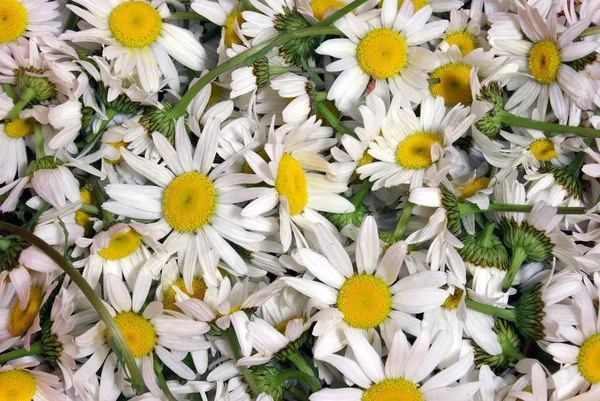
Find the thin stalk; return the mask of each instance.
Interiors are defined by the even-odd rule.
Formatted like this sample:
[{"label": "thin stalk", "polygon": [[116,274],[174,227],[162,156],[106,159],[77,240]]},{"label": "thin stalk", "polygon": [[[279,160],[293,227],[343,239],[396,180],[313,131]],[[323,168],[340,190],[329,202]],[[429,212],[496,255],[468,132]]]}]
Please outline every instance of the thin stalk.
[{"label": "thin stalk", "polygon": [[35,123],[34,132],[35,136],[36,152],[36,160],[39,160],[45,157],[44,144],[43,138],[41,130],[41,124],[38,122]]},{"label": "thin stalk", "polygon": [[[287,72],[291,72],[300,74],[303,73],[307,73],[304,69],[296,67],[292,67],[276,66],[270,65],[269,70],[270,74],[282,74]],[[334,74],[337,72],[329,72],[324,68],[310,68],[311,71],[317,74],[324,74],[329,73]]]},{"label": "thin stalk", "polygon": [[290,387],[286,389],[288,390],[287,391],[298,400],[301,401],[309,401],[309,399],[307,395],[305,394],[299,389],[295,387]]},{"label": "thin stalk", "polygon": [[10,361],[24,357],[34,355],[41,355],[43,352],[43,348],[42,341],[38,341],[32,344],[31,343],[29,350],[27,350],[24,348],[17,349],[0,355],[0,363],[3,364]]},{"label": "thin stalk", "polygon": [[518,248],[513,249],[513,253],[510,266],[503,281],[502,286],[503,291],[507,291],[511,286],[513,282],[515,277],[526,258],[527,254],[525,250],[520,247],[516,247]]},{"label": "thin stalk", "polygon": [[11,121],[15,119],[24,108],[35,98],[36,94],[35,90],[31,88],[27,87],[23,91],[20,99],[8,113],[6,116],[6,119]]},{"label": "thin stalk", "polygon": [[[586,153],[583,150],[578,152],[576,156],[567,168],[567,172],[573,175],[575,175],[583,163],[584,159]],[[587,138],[583,141],[587,148],[588,147],[589,147],[592,141],[592,138]]]},{"label": "thin stalk", "polygon": [[276,375],[273,379],[274,382],[278,384],[283,383],[289,380],[296,379],[303,381],[309,385],[310,389],[313,393],[321,390],[320,383],[317,387],[313,380],[314,377],[303,372],[298,370],[287,370],[289,371],[284,371]]},{"label": "thin stalk", "polygon": [[307,376],[307,377],[301,380],[305,381],[309,386],[313,392],[319,391],[321,389],[321,385],[318,379],[315,374],[313,369],[307,362],[303,355],[299,351],[295,351],[295,352],[288,356],[288,360],[301,372]]},{"label": "thin stalk", "polygon": [[511,322],[516,322],[516,313],[514,309],[505,309],[481,303],[467,298],[465,301],[467,307],[471,309],[494,317],[498,317]]},{"label": "thin stalk", "polygon": [[170,15],[168,19],[173,20],[192,20],[207,21],[207,19],[200,15],[194,12],[175,12]]},{"label": "thin stalk", "polygon": [[327,92],[325,91],[320,91],[319,93],[318,91],[315,97],[315,101],[317,102],[321,102],[327,99]]},{"label": "thin stalk", "polygon": [[164,394],[167,400],[172,401],[178,401],[171,392],[167,384],[162,371],[163,367],[162,363],[161,363],[160,359],[154,356],[153,361],[154,367],[154,371],[157,377],[158,384],[160,388]]},{"label": "thin stalk", "polygon": [[496,225],[495,224],[490,222],[485,228],[482,238],[482,242],[481,243],[483,247],[489,248],[492,244],[492,236]]},{"label": "thin stalk", "polygon": [[[241,352],[241,348],[235,332],[232,327],[228,329],[226,331],[225,329],[224,334],[229,343],[231,349],[235,359],[239,359],[243,356]],[[250,391],[254,397],[258,396],[261,393],[251,372],[246,366],[238,366],[238,368],[242,374],[246,383],[249,387]]]},{"label": "thin stalk", "polygon": [[4,91],[13,101],[13,102],[17,102],[19,99],[11,84],[6,83],[2,83],[2,87]]},{"label": "thin stalk", "polygon": [[341,133],[347,135],[357,138],[357,135],[349,128],[344,125],[327,107],[324,102],[317,102],[317,110],[320,114],[323,119],[336,131]]},{"label": "thin stalk", "polygon": [[[522,212],[526,213],[529,212],[533,209],[533,205],[513,204],[507,204],[496,202],[491,202],[487,210],[480,209],[476,204],[461,203],[457,206],[460,213],[461,217],[471,214],[487,212]],[[581,207],[557,207],[557,214],[585,214],[585,208]]]},{"label": "thin stalk", "polygon": [[594,26],[584,30],[578,37],[578,38],[582,38],[594,35],[600,33],[600,26]]},{"label": "thin stalk", "polygon": [[368,180],[363,180],[365,181],[362,181],[361,185],[357,193],[352,197],[350,201],[354,206],[357,210],[359,206],[361,206],[366,196],[371,190],[373,183]]},{"label": "thin stalk", "polygon": [[323,20],[313,25],[313,27],[325,27],[329,26],[333,24],[338,20],[347,14],[351,12],[366,2],[368,0],[356,0],[346,6]]},{"label": "thin stalk", "polygon": [[78,16],[73,12],[69,10],[69,16],[63,28],[63,32],[70,30],[72,30],[76,27],[77,19],[78,21]]},{"label": "thin stalk", "polygon": [[203,76],[191,87],[188,90],[178,103],[173,106],[168,112],[169,118],[177,119],[185,113],[187,107],[204,86],[225,72],[242,63],[248,58],[267,50],[281,43],[284,43],[292,39],[306,37],[317,36],[331,34],[338,34],[340,31],[333,27],[320,27],[318,28],[311,27],[302,29],[289,34],[279,36],[260,44],[241,53],[213,69]]},{"label": "thin stalk", "polygon": [[45,203],[34,215],[26,225],[25,227],[28,231],[32,231],[31,230],[41,215],[51,207],[50,203]]},{"label": "thin stalk", "polygon": [[78,270],[74,268],[70,261],[62,256],[53,248],[44,241],[35,235],[21,228],[5,222],[0,221],[0,230],[7,231],[20,237],[38,248],[53,260],[70,278],[78,287],[96,311],[110,333],[113,340],[121,353],[130,376],[131,384],[137,394],[141,394],[144,388],[141,375],[135,360],[128,345],[119,328],[114,321],[103,302],[98,296]]},{"label": "thin stalk", "polygon": [[83,203],[81,206],[80,210],[86,213],[91,214],[97,216],[100,214],[100,211],[98,207],[94,205]]},{"label": "thin stalk", "polygon": [[412,212],[414,205],[413,203],[407,200],[399,220],[398,221],[396,228],[394,232],[394,237],[398,242],[404,239],[406,229],[410,220],[412,216]]},{"label": "thin stalk", "polygon": [[[97,180],[92,182],[92,187],[94,196],[99,205],[103,204],[105,200],[105,197],[101,189]],[[101,216],[105,226],[106,227],[112,223],[115,219],[113,214],[101,208]]]},{"label": "thin stalk", "polygon": [[89,144],[95,141],[97,137],[99,137],[105,129],[108,124],[118,113],[118,111],[112,108],[108,108],[106,111],[106,115],[107,119],[103,120],[96,133],[92,133],[86,136],[85,141],[85,142]]},{"label": "thin stalk", "polygon": [[561,133],[571,133],[579,136],[586,137],[596,138],[600,137],[600,131],[592,128],[580,127],[544,122],[518,116],[505,111],[498,111],[497,116],[501,121],[507,125],[535,129],[543,131],[546,136],[551,138]]},{"label": "thin stalk", "polygon": [[526,356],[509,342],[505,341],[506,342],[501,343],[502,352],[504,356],[514,360],[517,361],[521,360],[526,358]]}]

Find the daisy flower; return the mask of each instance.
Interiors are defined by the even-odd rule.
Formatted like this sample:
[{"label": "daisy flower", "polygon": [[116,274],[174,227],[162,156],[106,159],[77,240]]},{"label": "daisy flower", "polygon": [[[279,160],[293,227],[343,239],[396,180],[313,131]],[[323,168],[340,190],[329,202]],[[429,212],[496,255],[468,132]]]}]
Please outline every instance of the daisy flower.
[{"label": "daisy flower", "polygon": [[24,362],[7,364],[0,367],[0,388],[2,388],[2,397],[11,401],[70,401],[70,397],[58,391],[62,386],[59,378],[52,374],[36,369],[32,369],[40,364],[36,361],[28,361]]},{"label": "daisy flower", "polygon": [[303,277],[283,277],[283,282],[316,301],[322,304],[323,310],[313,317],[317,322],[312,334],[318,337],[314,351],[316,358],[336,352],[343,347],[343,327],[350,327],[365,330],[371,330],[379,327],[385,338],[402,326],[403,322],[412,320],[410,314],[422,313],[441,305],[448,297],[449,291],[439,288],[446,284],[446,273],[425,271],[397,280],[406,250],[406,243],[399,242],[389,247],[381,259],[381,246],[374,218],[370,215],[362,222],[356,243],[356,267],[354,267],[350,256],[333,234],[317,223],[316,234],[320,252],[309,249],[297,249],[291,254],[295,261],[306,268],[310,274]]},{"label": "daisy flower", "polygon": [[477,48],[485,48],[490,47],[481,35],[481,24],[482,16],[477,14],[471,17],[469,10],[460,10],[454,9],[450,11],[450,21],[445,31],[442,42],[438,45],[441,51],[447,51],[454,45],[458,47],[463,57]]},{"label": "daisy flower", "polygon": [[503,54],[510,56],[511,61],[519,65],[519,73],[508,85],[508,90],[516,90],[506,104],[506,110],[513,110],[519,116],[535,103],[542,116],[546,115],[548,101],[559,120],[568,117],[568,109],[565,96],[582,109],[590,109],[595,95],[595,87],[586,75],[577,73],[568,63],[586,56],[591,53],[599,46],[599,42],[574,40],[590,25],[590,19],[584,19],[567,27],[558,38],[557,31],[557,13],[552,9],[545,18],[536,7],[526,6],[519,9],[517,18],[508,17],[513,21],[513,25],[504,24],[502,30],[493,30],[495,22],[507,17],[502,13],[489,16],[492,26],[489,40],[493,47]]},{"label": "daisy flower", "polygon": [[404,2],[398,11],[398,0],[384,0],[380,17],[367,23],[360,20],[351,13],[334,23],[347,38],[327,40],[315,50],[320,54],[342,59],[328,65],[327,70],[333,72],[342,71],[328,91],[328,100],[335,100],[336,107],[343,112],[348,110],[360,100],[371,79],[377,80],[377,86],[382,86],[385,92],[389,89],[393,93],[400,92],[412,102],[418,103],[426,96],[427,80],[427,73],[434,63],[433,54],[421,45],[440,36],[449,22],[444,20],[427,23],[432,13],[432,7],[427,5],[413,15],[412,2]]},{"label": "daisy flower", "polygon": [[[187,380],[195,380],[196,374],[175,355],[209,348],[209,343],[200,337],[210,329],[207,324],[187,319],[183,316],[172,316],[163,314],[163,304],[157,301],[149,303],[142,313],[142,308],[147,297],[152,280],[149,274],[141,274],[138,278],[138,284],[131,295],[121,278],[108,273],[107,285],[104,289],[106,305],[117,326],[123,334],[136,362],[140,366],[145,385],[156,396],[162,396],[154,371],[153,357],[157,357],[178,376]],[[95,375],[98,370],[102,369],[100,385],[100,398],[107,395],[116,385],[120,389],[126,388],[125,373],[109,343],[111,336],[103,322],[100,321],[76,339],[76,344],[81,348],[78,357],[90,355],[89,359],[78,369],[74,376],[75,381],[85,380],[91,375]],[[114,374],[116,368],[118,373]]]},{"label": "daisy flower", "polygon": [[388,397],[399,397],[404,401],[434,401],[442,399],[462,400],[467,401],[472,399],[479,389],[479,383],[456,384],[457,380],[461,379],[473,366],[473,355],[469,354],[436,374],[432,374],[442,358],[449,339],[441,331],[434,337],[425,329],[411,346],[402,331],[396,332],[389,347],[389,353],[384,364],[381,357],[366,339],[355,329],[346,328],[344,332],[356,360],[336,355],[330,356],[326,361],[338,369],[350,381],[358,387],[327,388],[314,393],[309,397],[310,401],[372,401],[384,399]]},{"label": "daisy flower", "polygon": [[83,42],[100,43],[104,45],[103,54],[108,60],[115,60],[112,71],[118,77],[126,77],[137,76],[137,82],[141,88],[150,93],[156,92],[162,87],[162,77],[173,90],[179,90],[179,76],[172,58],[194,71],[201,71],[207,58],[205,51],[192,32],[167,22],[170,12],[165,2],[156,3],[143,0],[128,1],[124,0],[95,2],[88,0],[76,0],[75,3],[81,6],[69,5],[67,7],[91,25],[91,28],[76,32],[70,31],[61,35],[61,39]]},{"label": "daisy flower", "polygon": [[195,151],[186,132],[183,118],[177,121],[175,144],[177,151],[162,134],[154,133],[152,137],[157,150],[167,165],[163,166],[133,154],[124,148],[120,149],[124,160],[134,169],[155,185],[108,184],[106,190],[111,199],[101,206],[112,213],[138,219],[159,219],[158,224],[167,236],[163,246],[168,253],[177,252],[183,266],[183,274],[187,289],[191,291],[197,264],[201,266],[203,279],[212,284],[217,284],[216,267],[221,258],[230,270],[240,275],[247,273],[247,265],[226,239],[246,249],[257,250],[257,244],[266,237],[253,231],[271,232],[273,223],[262,217],[250,218],[241,216],[241,209],[234,204],[247,199],[247,189],[240,187],[248,177],[226,174],[226,166],[236,159],[232,158],[213,169],[213,164],[218,144],[220,120],[211,119],[205,126]]},{"label": "daisy flower", "polygon": [[[0,184],[4,183],[9,184],[17,177],[22,177],[26,174],[28,162],[26,153],[28,145],[31,145],[30,135],[34,133],[35,121],[33,118],[25,118],[17,117],[11,121],[0,124]],[[10,104],[12,107],[12,100]]]},{"label": "daisy flower", "polygon": [[451,150],[454,141],[463,136],[475,119],[475,115],[470,114],[470,109],[459,104],[447,112],[443,98],[427,97],[421,105],[420,115],[418,118],[410,107],[404,107],[392,115],[382,127],[382,135],[375,138],[374,142],[370,144],[368,153],[375,158],[373,162],[362,166],[357,169],[361,179],[368,179],[373,182],[373,190],[384,187],[388,188],[402,184],[410,184],[411,189],[422,187],[424,182],[428,182],[433,186],[437,186],[442,177],[446,175],[448,167],[444,166],[443,157],[445,151]]},{"label": "daisy flower", "polygon": [[17,41],[20,38],[41,35],[50,35],[58,32],[61,24],[57,17],[59,16],[59,3],[51,0],[4,0],[0,6],[0,15],[2,16],[0,24],[0,46]]}]

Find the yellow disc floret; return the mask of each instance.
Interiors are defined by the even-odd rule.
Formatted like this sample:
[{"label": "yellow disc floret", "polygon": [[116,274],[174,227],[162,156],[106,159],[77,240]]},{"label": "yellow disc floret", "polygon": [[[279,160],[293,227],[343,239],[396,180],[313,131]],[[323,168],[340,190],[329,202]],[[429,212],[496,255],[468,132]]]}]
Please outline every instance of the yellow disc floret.
[{"label": "yellow disc floret", "polygon": [[36,393],[36,383],[34,378],[30,372],[20,369],[14,369],[0,373],[0,401],[31,401]]},{"label": "yellow disc floret", "polygon": [[529,149],[533,155],[537,160],[545,162],[550,161],[556,157],[557,157],[557,153],[555,149],[555,145],[553,141],[549,139],[538,139],[533,142],[529,145]]},{"label": "yellow disc floret", "polygon": [[35,125],[35,120],[32,118],[28,118],[24,119],[17,117],[12,121],[7,123],[4,128],[6,135],[12,138],[21,138],[34,133]]},{"label": "yellow disc floret", "polygon": [[129,48],[142,48],[150,46],[156,41],[162,30],[162,18],[158,11],[151,5],[143,1],[128,1],[120,4],[112,11],[108,19],[109,28],[115,39],[122,45]]},{"label": "yellow disc floret", "polygon": [[480,177],[475,179],[470,183],[465,185],[460,188],[460,194],[459,199],[461,202],[468,198],[473,196],[480,190],[487,188],[491,180],[487,177]]},{"label": "yellow disc floret", "polygon": [[129,256],[137,250],[141,245],[141,235],[134,230],[130,230],[126,232],[120,232],[116,234],[110,239],[108,247],[99,251],[98,254],[105,259],[113,261],[123,259]]},{"label": "yellow disc floret", "polygon": [[440,79],[440,83],[430,84],[430,92],[435,97],[443,97],[447,106],[453,106],[459,103],[468,104],[472,102],[472,96],[470,82],[470,72],[472,67],[470,65],[458,63],[450,63],[437,68],[429,75],[433,79]]},{"label": "yellow disc floret", "polygon": [[28,25],[28,19],[27,10],[19,0],[2,0],[0,3],[0,43],[8,43],[17,40],[20,36],[24,34]]},{"label": "yellow disc floret", "polygon": [[384,79],[396,76],[406,66],[408,51],[408,47],[405,40],[399,33],[387,28],[377,28],[367,33],[366,35],[358,44],[356,52],[358,62],[362,70],[368,75],[377,79]]},{"label": "yellow disc floret", "polygon": [[32,286],[30,289],[30,293],[27,306],[23,311],[21,308],[20,301],[17,301],[12,309],[9,322],[9,330],[12,335],[16,337],[20,337],[26,333],[32,325],[42,305],[43,295],[42,289],[36,286]]},{"label": "yellow disc floret", "polygon": [[[75,220],[77,224],[84,228],[85,236],[91,236],[93,227],[93,222],[90,218],[90,215],[86,212],[82,210],[77,210],[75,213]],[[94,202],[94,198],[92,192],[85,188],[81,188],[80,193],[81,199],[84,204],[92,205]]]},{"label": "yellow disc floret", "polygon": [[431,148],[436,143],[443,147],[444,144],[442,136],[436,133],[424,131],[425,132],[418,132],[407,137],[399,144],[396,153],[396,160],[397,164],[406,169],[410,169],[414,170],[427,168],[432,165]]},{"label": "yellow disc floret", "polygon": [[189,172],[181,175],[175,178],[165,190],[163,200],[163,210],[166,221],[176,230],[180,232],[194,232],[209,222],[215,211],[217,202],[217,197],[216,190],[212,182],[205,176],[198,172]]},{"label": "yellow disc floret", "polygon": [[[429,0],[413,0],[414,10],[415,13],[425,6],[429,4]],[[404,0],[398,0],[397,5],[399,11],[405,1]],[[383,0],[379,3],[380,8],[382,6],[383,2]]]},{"label": "yellow disc floret", "polygon": [[346,5],[344,2],[337,0],[313,0],[309,3],[313,12],[314,17],[319,21],[323,20],[327,12],[332,9],[342,8]]},{"label": "yellow disc floret", "polygon": [[[135,358],[140,358],[149,354],[154,348],[157,343],[157,337],[153,325],[141,315],[132,311],[118,313],[114,316],[114,320],[124,337],[132,353]],[[104,331],[107,342],[111,335],[108,329]]]},{"label": "yellow disc floret", "polygon": [[374,384],[368,389],[364,393],[361,401],[424,401],[424,397],[415,384],[407,380],[400,378],[395,379],[387,379],[381,382]]},{"label": "yellow disc floret", "polygon": [[453,294],[448,296],[442,305],[442,307],[446,308],[447,309],[456,309],[459,305],[463,295],[464,291],[463,289],[456,287],[455,286],[454,292]]},{"label": "yellow disc floret", "polygon": [[228,15],[224,27],[223,37],[224,43],[227,48],[231,48],[234,43],[240,45],[243,43],[236,32],[235,27],[237,21],[237,26],[241,26],[244,21],[242,14],[242,10],[235,10]]},{"label": "yellow disc floret", "polygon": [[586,339],[581,346],[579,352],[577,362],[579,371],[584,378],[592,384],[596,384],[600,383],[600,333],[597,333]]},{"label": "yellow disc floret", "polygon": [[118,142],[111,142],[107,143],[108,145],[113,147],[114,148],[118,151],[119,151],[119,156],[118,158],[113,160],[105,158],[106,161],[111,164],[117,164],[123,161],[123,157],[120,153],[120,149],[123,147],[127,148],[127,143],[124,141],[120,141]]},{"label": "yellow disc floret", "polygon": [[392,297],[390,288],[380,279],[372,275],[364,274],[359,274],[351,277],[346,280],[340,289],[337,299],[337,307],[343,313],[345,322],[354,328],[367,329],[376,327],[384,321],[389,315],[392,305]]},{"label": "yellow disc floret", "polygon": [[279,163],[275,185],[276,190],[280,196],[284,196],[288,202],[291,215],[295,215],[302,212],[308,202],[308,192],[307,181],[301,165],[292,155],[284,154]]},{"label": "yellow disc floret", "polygon": [[456,45],[459,49],[463,57],[472,51],[477,47],[477,44],[474,36],[465,31],[457,31],[451,33],[445,37],[445,40],[449,46]]},{"label": "yellow disc floret", "polygon": [[[207,289],[207,287],[204,280],[196,278],[192,279],[192,294],[187,289],[183,278],[181,278],[175,281],[174,281],[172,285],[178,288],[182,292],[191,298],[199,299],[200,300],[204,300],[205,293]],[[182,312],[180,308],[175,305],[176,299],[176,291],[170,286],[165,293],[163,301],[163,305],[164,309],[173,311]]]},{"label": "yellow disc floret", "polygon": [[359,160],[357,164],[357,168],[371,163],[374,161],[374,157],[368,153],[368,149],[367,151],[366,149],[363,155]]},{"label": "yellow disc floret", "polygon": [[286,335],[285,334],[287,327],[288,323],[293,320],[300,319],[304,322],[304,320],[303,316],[298,315],[294,315],[289,318],[284,320],[280,323],[275,326],[275,329],[282,334]]},{"label": "yellow disc floret", "polygon": [[549,40],[542,40],[533,46],[529,56],[529,68],[534,79],[542,84],[549,84],[555,81],[561,64],[561,59],[559,50],[556,44]]}]

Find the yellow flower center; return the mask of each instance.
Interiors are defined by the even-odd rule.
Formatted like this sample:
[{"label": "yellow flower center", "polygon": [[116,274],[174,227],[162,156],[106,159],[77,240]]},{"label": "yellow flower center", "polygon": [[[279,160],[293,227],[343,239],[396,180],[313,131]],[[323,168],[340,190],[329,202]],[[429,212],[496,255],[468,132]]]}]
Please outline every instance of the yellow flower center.
[{"label": "yellow flower center", "polygon": [[[253,169],[250,166],[247,161],[244,160],[244,162],[242,166],[241,172],[245,174],[253,174],[255,173]],[[259,149],[261,150],[256,151],[257,155],[261,157],[264,161],[268,162],[269,161],[269,157],[265,150],[263,149]]]},{"label": "yellow flower center", "polygon": [[0,43],[5,43],[12,42],[19,38],[26,30],[28,23],[28,19],[27,10],[19,0],[2,0],[0,3]]},{"label": "yellow flower center", "polygon": [[217,199],[216,189],[211,181],[205,176],[198,172],[189,172],[181,175],[175,178],[165,190],[163,200],[163,210],[166,221],[176,230],[180,232],[194,232],[209,222],[216,209]]},{"label": "yellow flower center", "polygon": [[404,139],[399,145],[396,152],[396,160],[397,164],[406,169],[410,169],[414,170],[426,168],[432,165],[431,147],[436,143],[443,147],[443,138],[438,133],[423,131],[411,135]]},{"label": "yellow flower center", "polygon": [[363,401],[424,401],[424,397],[415,384],[404,379],[398,378],[396,379],[387,379],[381,382],[374,384],[363,393],[362,400]]},{"label": "yellow flower center", "polygon": [[406,66],[408,51],[408,47],[405,40],[399,33],[387,28],[377,28],[369,32],[358,44],[356,52],[359,65],[366,74],[377,79],[384,79],[396,76]]},{"label": "yellow flower center", "polygon": [[29,298],[27,306],[24,310],[21,310],[20,301],[17,300],[16,304],[12,309],[9,324],[9,330],[12,335],[16,337],[20,337],[26,333],[32,325],[34,320],[38,314],[42,304],[43,296],[42,289],[36,286],[31,286]]},{"label": "yellow flower center", "polygon": [[[153,326],[149,321],[139,314],[132,311],[118,313],[114,318],[115,323],[122,333],[132,353],[135,358],[140,358],[149,354],[154,348],[157,343],[157,337]],[[107,342],[112,334],[108,329],[104,331]]]},{"label": "yellow flower center", "polygon": [[303,316],[298,315],[294,315],[289,318],[276,325],[275,328],[280,333],[285,335],[288,323],[293,320],[300,319],[304,322],[304,320]]},{"label": "yellow flower center", "polygon": [[357,166],[357,168],[362,166],[368,164],[372,163],[374,161],[374,157],[368,153],[368,149],[367,149],[359,160]]},{"label": "yellow flower center", "polygon": [[555,149],[555,145],[553,141],[549,139],[538,139],[530,144],[529,149],[533,155],[537,160],[546,162],[553,159],[558,155]]},{"label": "yellow flower center", "polygon": [[128,1],[121,4],[114,8],[109,17],[109,29],[117,41],[122,45],[129,48],[143,48],[152,45],[160,34],[162,30],[162,18],[157,10],[151,5],[143,1]]},{"label": "yellow flower center", "polygon": [[[85,236],[91,235],[93,227],[93,223],[88,213],[82,210],[77,210],[75,213],[75,220],[77,224],[84,228]],[[83,203],[88,204],[94,204],[94,198],[91,191],[84,188],[80,190],[80,195]]]},{"label": "yellow flower center", "polygon": [[453,295],[449,295],[442,305],[442,307],[446,308],[447,309],[456,309],[459,305],[462,298],[464,292],[461,288],[455,287]]},{"label": "yellow flower center", "polygon": [[[413,0],[414,8],[414,12],[416,12],[425,6],[425,5],[429,4],[429,0]],[[398,0],[397,5],[399,11],[402,6],[404,1],[402,0]],[[383,0],[379,2],[380,9],[383,4]]]},{"label": "yellow flower center", "polygon": [[281,159],[279,164],[275,183],[275,187],[279,195],[287,198],[291,215],[295,215],[302,212],[308,202],[308,194],[307,181],[301,165],[292,155],[284,154]]},{"label": "yellow flower center", "polygon": [[231,48],[233,44],[241,45],[243,42],[238,36],[235,30],[235,22],[237,21],[239,27],[244,21],[242,14],[242,10],[234,10],[227,18],[224,27],[224,32],[223,36],[224,40],[224,43],[227,48]]},{"label": "yellow flower center", "polygon": [[98,254],[105,259],[113,261],[123,259],[129,256],[137,250],[141,245],[141,235],[134,230],[130,230],[126,232],[119,232],[110,239],[108,247],[99,251]]},{"label": "yellow flower center", "polygon": [[542,40],[534,45],[529,56],[529,68],[534,79],[542,84],[548,84],[554,82],[556,79],[559,68],[561,64],[560,52],[555,43],[549,40]]},{"label": "yellow flower center", "polygon": [[[127,148],[127,143],[124,141],[120,141],[118,142],[112,142],[106,143],[109,145],[113,147],[120,152],[120,149],[123,147]],[[123,161],[123,157],[119,152],[119,156],[117,159],[113,160],[107,159],[105,158],[106,161],[111,164],[117,164]]]},{"label": "yellow flower center", "polygon": [[[35,120],[32,118],[28,118],[24,119],[17,117],[12,121],[7,123],[4,128],[6,135],[12,138],[21,138],[34,133],[35,125]],[[0,25],[1,23],[1,16],[0,18]]]},{"label": "yellow flower center", "polygon": [[466,64],[456,63],[452,63],[438,67],[431,73],[430,77],[440,79],[440,83],[430,84],[430,92],[435,97],[443,97],[447,106],[453,106],[459,103],[468,104],[472,103],[472,96],[470,82],[470,76],[471,66]]},{"label": "yellow flower center", "polygon": [[600,383],[600,333],[597,333],[586,339],[581,346],[579,351],[577,364],[580,372],[583,377],[592,384],[596,384]]},{"label": "yellow flower center", "polygon": [[459,199],[461,202],[468,198],[469,198],[475,195],[477,191],[487,188],[491,180],[487,177],[479,177],[474,180],[470,183],[465,185],[460,188],[460,194]]},{"label": "yellow flower center", "polygon": [[465,56],[476,48],[477,46],[474,36],[465,31],[456,31],[446,36],[445,40],[448,44],[450,46],[456,45],[461,52],[462,56]]},{"label": "yellow flower center", "polygon": [[313,0],[309,3],[313,12],[314,17],[320,21],[324,19],[325,15],[330,9],[337,8],[342,8],[346,5],[344,2],[337,0]]},{"label": "yellow flower center", "polygon": [[30,372],[20,369],[15,369],[0,373],[0,401],[31,401],[36,393],[36,383],[34,378]]},{"label": "yellow flower center", "polygon": [[340,289],[337,299],[337,307],[343,313],[345,322],[354,328],[367,329],[376,327],[384,321],[388,316],[391,310],[392,304],[392,297],[390,289],[382,280],[372,275],[364,274],[359,274],[351,277],[346,280]]},{"label": "yellow flower center", "polygon": [[[192,281],[192,294],[187,289],[183,278],[181,278],[172,283],[176,287],[180,290],[185,294],[191,298],[194,298],[199,300],[203,300],[207,289],[206,283],[202,279],[194,278]],[[176,291],[171,287],[165,292],[163,301],[163,305],[164,309],[173,311],[182,312],[180,308],[175,305],[176,299]]]}]

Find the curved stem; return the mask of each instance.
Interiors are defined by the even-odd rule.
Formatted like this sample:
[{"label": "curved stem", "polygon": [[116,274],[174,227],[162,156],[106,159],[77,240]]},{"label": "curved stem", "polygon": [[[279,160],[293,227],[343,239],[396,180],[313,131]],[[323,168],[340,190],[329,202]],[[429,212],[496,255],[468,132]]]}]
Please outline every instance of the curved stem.
[{"label": "curved stem", "polygon": [[23,91],[20,99],[8,113],[5,119],[13,121],[25,107],[35,98],[36,94],[35,90],[31,88],[27,87]]},{"label": "curved stem", "polygon": [[167,384],[162,372],[163,366],[159,358],[155,357],[153,359],[154,371],[156,375],[159,386],[168,401],[178,401],[171,392]]},{"label": "curved stem", "polygon": [[[567,172],[568,172],[573,175],[575,175],[583,163],[586,152],[582,150],[577,153],[576,156],[567,168]],[[591,138],[586,138],[584,141],[586,147],[589,147],[593,139]]]},{"label": "curved stem", "polygon": [[106,115],[107,119],[103,120],[96,133],[92,133],[86,136],[85,141],[87,144],[94,142],[96,138],[100,136],[108,124],[118,113],[118,111],[112,108],[108,108],[106,111]]},{"label": "curved stem", "polygon": [[356,210],[363,202],[366,196],[371,190],[373,183],[368,180],[363,180],[365,181],[362,181],[361,185],[357,193],[351,198],[351,203],[355,206]]},{"label": "curved stem", "polygon": [[98,314],[105,325],[116,345],[124,358],[125,364],[131,378],[131,384],[136,393],[141,394],[144,388],[141,375],[135,360],[128,345],[119,328],[115,323],[105,305],[80,273],[70,262],[44,241],[35,235],[21,228],[5,222],[0,221],[0,230],[7,231],[20,237],[38,248],[53,260],[71,279],[76,284]]},{"label": "curved stem", "polygon": [[[228,341],[235,359],[239,359],[243,357],[238,339],[232,327],[224,331],[224,335]],[[258,396],[261,392],[258,387],[250,370],[245,366],[238,366],[238,368],[242,374],[246,383],[249,387],[250,391],[254,397]]]},{"label": "curved stem", "polygon": [[513,253],[510,266],[503,281],[502,286],[503,291],[507,291],[512,284],[516,275],[527,256],[527,254],[523,248],[519,247],[513,249]]},{"label": "curved stem", "polygon": [[0,364],[3,364],[7,362],[27,356],[36,355],[41,355],[43,352],[43,346],[41,340],[31,344],[29,351],[24,348],[14,350],[0,355]]},{"label": "curved stem", "polygon": [[465,302],[467,307],[476,311],[492,316],[501,318],[512,322],[516,322],[516,313],[514,309],[505,309],[485,304],[475,301],[471,299],[466,299]]},{"label": "curved stem", "polygon": [[551,138],[561,133],[571,133],[583,137],[600,138],[600,131],[595,129],[582,127],[557,124],[540,121],[518,116],[505,111],[499,111],[497,115],[501,122],[508,125],[513,126],[535,129],[543,131],[546,136]]},{"label": "curved stem", "polygon": [[2,83],[1,85],[4,91],[13,101],[13,102],[17,102],[19,99],[11,84],[6,83]]},{"label": "curved stem", "polygon": [[414,204],[406,199],[406,202],[400,218],[398,221],[396,228],[394,232],[394,236],[397,241],[400,241],[404,239],[405,232],[411,217]]},{"label": "curved stem", "polygon": [[321,385],[318,379],[315,375],[313,368],[309,365],[303,355],[298,351],[297,351],[288,356],[288,360],[301,372],[308,376],[307,378],[303,379],[310,387],[313,392],[321,390]]},{"label": "curved stem", "polygon": [[327,107],[325,103],[321,102],[317,102],[317,110],[323,119],[336,131],[357,138],[357,135],[349,128],[344,125]]},{"label": "curved stem", "polygon": [[41,130],[41,124],[38,122],[35,123],[34,132],[35,136],[36,152],[36,160],[39,160],[45,157],[44,145],[43,138]]},{"label": "curved stem", "polygon": [[[457,206],[460,213],[461,217],[471,214],[487,212],[522,212],[526,213],[531,211],[533,209],[533,205],[514,204],[507,204],[491,201],[488,209],[484,210],[480,209],[476,204],[461,203]],[[585,214],[585,208],[581,207],[557,207],[557,214]]]},{"label": "curved stem", "polygon": [[309,399],[307,395],[305,394],[299,389],[295,387],[290,387],[286,389],[290,394],[294,396],[297,400],[302,401],[309,401]]},{"label": "curved stem", "polygon": [[329,26],[331,25],[344,16],[349,13],[363,4],[367,2],[367,0],[356,0],[331,15],[323,20],[313,25],[314,27],[323,26]]},{"label": "curved stem", "polygon": [[600,26],[594,26],[584,30],[578,37],[579,38],[580,38],[591,36],[600,33]]},{"label": "curved stem", "polygon": [[485,228],[482,238],[482,242],[481,243],[483,247],[489,248],[492,244],[491,240],[495,227],[495,223],[490,222]]},{"label": "curved stem", "polygon": [[297,370],[289,370],[280,373],[274,377],[274,382],[278,383],[282,383],[288,380],[297,379],[302,381],[309,385],[311,392],[318,392],[321,388],[320,383],[317,387],[312,379],[314,379],[314,377],[307,374],[301,371]]},{"label": "curved stem", "polygon": [[181,19],[184,20],[191,20],[208,21],[204,17],[194,12],[175,12],[170,15],[168,19],[173,20]]}]

